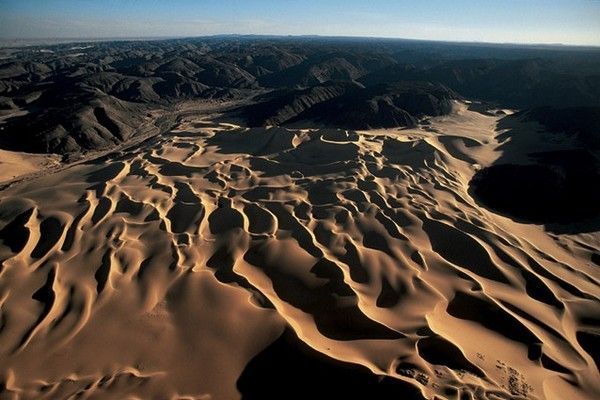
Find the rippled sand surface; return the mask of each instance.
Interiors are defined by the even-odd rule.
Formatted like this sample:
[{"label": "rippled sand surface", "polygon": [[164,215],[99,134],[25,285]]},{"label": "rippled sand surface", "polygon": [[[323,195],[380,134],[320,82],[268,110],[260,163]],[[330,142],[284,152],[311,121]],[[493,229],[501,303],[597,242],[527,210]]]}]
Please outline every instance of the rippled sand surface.
[{"label": "rippled sand surface", "polygon": [[[599,234],[557,235],[547,233],[542,226],[518,223],[480,207],[468,193],[471,176],[500,157],[496,117],[461,109],[451,116],[436,119],[421,129],[358,132],[320,129],[247,128],[190,117],[171,133],[116,154],[14,185],[0,192],[0,361],[4,396],[22,399],[179,398],[252,399],[242,375],[280,342],[283,331],[296,336],[311,351],[341,362],[365,367],[410,399],[592,399],[600,397],[598,348],[600,311]],[[271,367],[283,376],[287,368],[285,360]]]}]

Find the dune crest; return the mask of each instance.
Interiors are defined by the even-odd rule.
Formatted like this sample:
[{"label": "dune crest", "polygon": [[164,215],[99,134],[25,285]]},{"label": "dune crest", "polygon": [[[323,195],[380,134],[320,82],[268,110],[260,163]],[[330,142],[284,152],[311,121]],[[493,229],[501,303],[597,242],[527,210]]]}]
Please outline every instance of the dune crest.
[{"label": "dune crest", "polygon": [[252,359],[273,344],[288,326],[309,348],[339,361],[359,365],[377,374],[413,387],[422,398],[530,399],[593,398],[600,395],[597,346],[600,285],[597,253],[600,243],[597,232],[559,236],[546,232],[543,226],[519,223],[479,206],[469,193],[469,183],[476,172],[502,156],[497,127],[499,115],[474,112],[456,101],[454,112],[408,130],[351,131],[335,129],[246,128],[191,116],[183,118],[177,129],[118,153],[5,188],[0,201],[0,341],[3,391],[21,398],[66,398],[74,395],[108,398],[205,398],[228,399],[240,397],[238,380]]}]

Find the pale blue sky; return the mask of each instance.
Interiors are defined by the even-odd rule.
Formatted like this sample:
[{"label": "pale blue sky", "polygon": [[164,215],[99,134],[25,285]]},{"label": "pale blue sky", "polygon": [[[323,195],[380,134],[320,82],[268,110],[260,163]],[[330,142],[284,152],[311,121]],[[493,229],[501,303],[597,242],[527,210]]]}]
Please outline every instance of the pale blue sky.
[{"label": "pale blue sky", "polygon": [[326,0],[98,0],[0,0],[0,38],[51,38],[195,36],[219,34],[245,34],[371,36],[460,41],[585,44],[600,45],[600,0],[462,0],[440,1],[415,0],[411,1],[395,0],[364,1],[354,0],[334,1]]}]

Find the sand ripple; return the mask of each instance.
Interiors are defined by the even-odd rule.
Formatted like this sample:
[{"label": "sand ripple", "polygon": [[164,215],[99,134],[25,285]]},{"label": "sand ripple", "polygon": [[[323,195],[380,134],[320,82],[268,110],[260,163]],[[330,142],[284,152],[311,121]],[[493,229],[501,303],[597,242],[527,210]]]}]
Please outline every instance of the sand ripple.
[{"label": "sand ripple", "polygon": [[170,134],[121,153],[5,189],[0,202],[0,360],[4,391],[25,398],[111,397],[200,398],[206,394],[225,399],[238,397],[236,382],[249,360],[270,345],[288,325],[306,345],[337,360],[363,365],[375,373],[410,383],[426,398],[471,399],[537,398],[542,399],[590,399],[600,395],[598,361],[600,277],[597,262],[599,234],[552,236],[536,225],[519,224],[479,207],[468,193],[468,183],[479,166],[489,164],[497,157],[494,118],[465,112],[462,123],[440,120],[437,129],[453,135],[441,135],[431,130],[360,132],[329,130],[247,129],[204,121],[185,122]]}]

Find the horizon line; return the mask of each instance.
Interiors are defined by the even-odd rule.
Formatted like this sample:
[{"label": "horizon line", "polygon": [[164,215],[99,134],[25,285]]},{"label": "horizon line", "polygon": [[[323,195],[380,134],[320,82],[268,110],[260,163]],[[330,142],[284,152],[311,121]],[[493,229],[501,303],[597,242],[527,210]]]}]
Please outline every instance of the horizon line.
[{"label": "horizon line", "polygon": [[[216,33],[218,34],[194,35],[176,35],[142,36],[107,36],[61,37],[0,37],[0,47],[10,47],[8,46],[3,46],[1,42],[36,41],[63,41],[59,44],[79,43],[90,41],[100,42],[119,41],[151,41],[185,39],[194,39],[224,37],[246,37],[269,38],[302,38],[347,39],[391,40],[458,44],[535,47],[588,48],[600,49],[600,44],[579,44],[555,42],[511,42],[466,40],[411,38],[406,37],[384,36],[342,35],[298,34],[267,34],[245,33]],[[44,44],[25,44],[17,47],[41,46]],[[50,43],[47,45],[55,45],[60,43]]]}]

